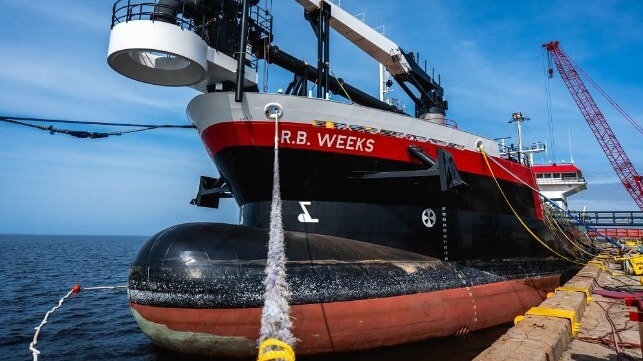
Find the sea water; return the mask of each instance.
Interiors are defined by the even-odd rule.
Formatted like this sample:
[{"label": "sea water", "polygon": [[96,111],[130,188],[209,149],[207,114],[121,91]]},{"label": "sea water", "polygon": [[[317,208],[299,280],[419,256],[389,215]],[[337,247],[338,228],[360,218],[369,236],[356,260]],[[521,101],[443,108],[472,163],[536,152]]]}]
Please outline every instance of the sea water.
[{"label": "sea water", "polygon": [[[126,285],[129,266],[148,237],[98,236],[44,236],[0,235],[0,280],[2,284],[0,295],[0,360],[32,360],[29,347],[34,335],[34,328],[39,325],[46,313],[76,284],[86,287]],[[39,361],[66,360],[202,360],[196,357],[174,353],[154,346],[140,330],[129,309],[126,290],[109,290],[83,291],[68,298],[59,310],[50,315],[49,321],[42,329],[36,347],[41,351]],[[406,360],[470,360],[487,347],[507,329],[506,325],[471,334],[465,338],[449,338],[345,354],[296,358],[303,361],[327,361],[340,359],[349,361]]]}]

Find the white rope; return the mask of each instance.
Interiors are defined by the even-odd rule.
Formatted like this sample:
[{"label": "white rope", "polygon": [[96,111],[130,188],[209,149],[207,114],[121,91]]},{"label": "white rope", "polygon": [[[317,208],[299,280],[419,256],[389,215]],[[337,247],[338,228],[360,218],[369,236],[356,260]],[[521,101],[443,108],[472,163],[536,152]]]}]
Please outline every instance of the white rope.
[{"label": "white rope", "polygon": [[274,103],[266,105],[266,115],[275,120],[274,157],[273,172],[273,189],[270,219],[270,227],[268,249],[265,272],[266,276],[264,283],[266,289],[264,295],[264,304],[261,319],[260,343],[269,338],[275,338],[293,346],[295,339],[291,331],[292,325],[289,302],[291,293],[286,278],[286,262],[282,216],[282,204],[280,192],[278,133],[278,122],[283,113],[281,105]]},{"label": "white rope", "polygon": [[46,313],[44,318],[40,324],[40,325],[35,328],[36,332],[35,332],[33,340],[30,344],[29,348],[32,352],[34,361],[38,361],[38,356],[40,353],[40,351],[34,347],[37,345],[37,339],[42,328],[47,322],[49,315],[61,307],[64,301],[73,293],[74,293],[74,289],[72,289],[64,296],[59,300],[58,305],[54,307]]},{"label": "white rope", "polygon": [[36,347],[38,341],[38,337],[42,328],[48,321],[48,317],[54,312],[60,308],[65,300],[73,293],[77,293],[83,290],[115,289],[122,288],[127,288],[127,286],[109,286],[87,287],[82,288],[78,285],[74,285],[70,291],[64,296],[59,300],[58,305],[54,307],[46,313],[43,319],[39,325],[35,328],[36,332],[35,333],[32,341],[30,344],[29,349],[32,353],[34,361],[38,361],[38,357],[41,353]]},{"label": "white rope", "polygon": [[116,289],[127,288],[127,286],[126,285],[123,285],[119,286],[106,286],[88,287],[83,287],[82,290],[103,290]]}]

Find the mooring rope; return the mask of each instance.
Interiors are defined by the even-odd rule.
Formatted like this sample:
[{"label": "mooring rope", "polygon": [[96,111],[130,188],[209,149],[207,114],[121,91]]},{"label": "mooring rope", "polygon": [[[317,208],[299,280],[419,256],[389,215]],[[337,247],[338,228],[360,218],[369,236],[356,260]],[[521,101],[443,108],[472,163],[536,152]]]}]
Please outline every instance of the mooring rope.
[{"label": "mooring rope", "polygon": [[292,347],[296,341],[291,331],[292,325],[290,314],[289,298],[291,294],[286,277],[286,260],[282,216],[282,204],[280,192],[278,133],[278,122],[283,113],[281,105],[274,103],[269,103],[265,108],[267,116],[275,120],[274,156],[273,171],[273,189],[270,219],[270,225],[268,249],[265,272],[266,276],[264,283],[265,287],[264,302],[261,319],[260,344],[258,356],[258,360],[262,361],[273,360],[295,360],[295,355]]},{"label": "mooring rope", "polygon": [[[503,170],[521,183],[529,188],[540,196],[549,204],[553,207],[566,214],[570,218],[574,219],[585,227],[592,230],[605,239],[609,243],[617,248],[622,249],[623,245],[620,244],[608,237],[599,232],[593,227],[587,224],[584,220],[574,216],[568,211],[564,209],[555,202],[547,197],[540,191],[529,184],[512,172],[505,167],[495,159],[492,157],[485,157],[485,159],[489,159],[499,167]],[[479,151],[483,152],[483,148],[479,147]]]},{"label": "mooring rope", "polygon": [[[552,226],[559,230],[563,237],[574,246],[583,253],[584,253],[592,258],[589,259],[593,259],[596,255],[589,252],[588,252],[580,246],[575,241],[568,237],[567,232],[564,231],[561,226],[556,219],[555,215],[551,213],[551,211],[550,210],[549,215],[549,216]],[[571,222],[567,221],[567,227],[571,227]],[[592,243],[592,246],[596,247],[593,243],[591,239],[590,238],[590,243]]]},{"label": "mooring rope", "polygon": [[38,338],[42,328],[48,321],[49,316],[54,312],[59,309],[60,309],[65,300],[70,297],[73,293],[78,293],[82,290],[93,290],[112,289],[127,288],[127,286],[108,286],[86,287],[82,287],[79,285],[75,284],[69,292],[59,300],[58,304],[48,311],[39,325],[35,329],[35,333],[32,341],[30,344],[29,349],[32,353],[34,361],[38,361],[38,357],[41,353],[36,347],[38,342]]},{"label": "mooring rope", "polygon": [[546,244],[546,242],[542,240],[529,228],[518,214],[511,204],[509,200],[502,189],[497,179],[489,162],[487,154],[482,145],[477,148],[483,156],[484,161],[489,171],[503,198],[515,217],[529,234],[545,248],[559,257],[568,261],[568,262],[575,263],[581,265],[585,264],[571,259],[561,254]]},{"label": "mooring rope", "polygon": [[[85,138],[92,139],[105,138],[111,136],[119,136],[132,133],[156,129],[167,128],[183,128],[181,129],[195,128],[195,125],[175,125],[171,124],[157,125],[142,124],[120,123],[113,123],[89,121],[78,121],[55,119],[49,119],[29,117],[20,117],[0,116],[0,122],[9,123],[47,131],[51,134],[57,134],[55,133],[66,134],[78,138]],[[141,128],[139,129],[124,131],[100,132],[65,129],[55,127],[51,125],[47,126],[34,124],[28,122],[41,122],[86,125],[113,126],[130,127]]]}]

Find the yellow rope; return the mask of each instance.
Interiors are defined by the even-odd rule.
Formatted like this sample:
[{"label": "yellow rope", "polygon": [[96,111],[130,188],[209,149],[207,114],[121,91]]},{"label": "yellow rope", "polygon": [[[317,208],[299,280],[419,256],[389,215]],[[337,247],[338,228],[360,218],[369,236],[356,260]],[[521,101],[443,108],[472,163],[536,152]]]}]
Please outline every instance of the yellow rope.
[{"label": "yellow rope", "polygon": [[[566,245],[568,244],[563,242],[564,240],[570,243],[578,249],[584,251],[581,247],[576,244],[571,238],[569,238],[566,231],[562,229],[558,222],[556,220],[556,213],[554,209],[543,203],[543,220],[547,227],[551,230],[553,235],[557,238],[561,245]],[[575,255],[577,258],[581,258],[574,252],[578,252],[576,250],[565,247],[569,254]],[[592,258],[595,256],[590,254]],[[569,222],[567,225],[569,226]]]},{"label": "yellow rope", "polygon": [[295,361],[295,354],[291,346],[284,342],[278,339],[274,338],[269,338],[264,340],[261,344],[259,348],[258,357],[257,361],[283,360],[281,361]]},{"label": "yellow rope", "polygon": [[[493,162],[499,167],[504,170],[514,178],[538,194],[543,198],[549,200],[550,202],[552,201],[537,189],[533,187],[522,179],[516,175],[514,174],[493,158],[490,158],[492,162]],[[592,242],[590,237],[588,236],[586,237]],[[602,235],[600,235],[606,238],[608,238]],[[482,150],[482,148],[479,149]]]},{"label": "yellow rope", "polygon": [[501,187],[493,171],[487,158],[487,154],[482,147],[478,147],[479,151],[482,153],[484,161],[490,172],[502,196],[516,218],[521,224],[529,233],[535,239],[543,246],[550,251],[560,257],[570,262],[575,263],[580,265],[584,265],[584,263],[578,262],[570,259],[562,255],[550,247],[535,234],[524,222],[520,217],[512,206]]},{"label": "yellow rope", "polygon": [[567,234],[561,227],[558,223],[553,215],[551,215],[551,220],[553,223],[563,236],[566,239],[574,246],[584,253],[594,258],[596,255],[593,254],[588,252],[581,247],[573,240],[567,236]]},{"label": "yellow rope", "polygon": [[345,94],[349,100],[350,101],[353,103],[354,103],[350,96],[346,90],[343,85],[343,81],[335,76],[332,70],[333,69],[329,67],[328,69],[329,69],[331,75],[338,80],[338,83]]}]

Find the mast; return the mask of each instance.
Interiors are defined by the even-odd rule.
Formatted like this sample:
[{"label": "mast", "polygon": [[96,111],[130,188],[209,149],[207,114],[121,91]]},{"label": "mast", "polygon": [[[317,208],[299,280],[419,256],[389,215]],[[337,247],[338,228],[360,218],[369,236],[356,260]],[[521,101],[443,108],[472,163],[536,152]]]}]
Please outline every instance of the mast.
[{"label": "mast", "polygon": [[237,55],[237,71],[235,95],[235,102],[242,102],[243,94],[244,77],[246,57],[247,36],[248,30],[248,0],[242,0],[242,7],[241,30],[239,41],[239,45]]},{"label": "mast", "polygon": [[521,123],[525,121],[530,120],[530,118],[526,117],[520,112],[514,112],[516,113],[512,113],[512,120],[509,121],[509,123],[516,123],[517,128],[518,144],[518,148],[522,153],[523,147],[523,139],[522,134]]},{"label": "mast", "polygon": [[379,66],[379,97],[380,101],[384,101],[384,89],[385,85],[384,84],[386,80],[385,77],[385,72],[384,67],[382,64],[378,64]]}]

